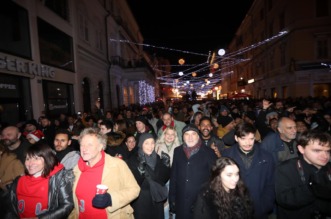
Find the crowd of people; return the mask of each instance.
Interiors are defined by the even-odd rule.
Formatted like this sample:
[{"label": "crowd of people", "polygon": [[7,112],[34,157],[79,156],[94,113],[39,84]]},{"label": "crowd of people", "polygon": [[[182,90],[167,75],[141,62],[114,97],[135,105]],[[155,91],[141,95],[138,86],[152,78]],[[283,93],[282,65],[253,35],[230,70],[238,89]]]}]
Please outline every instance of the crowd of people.
[{"label": "crowd of people", "polygon": [[[0,142],[0,218],[90,218],[167,219],[171,218],[184,219],[198,218],[215,219],[227,218],[231,219],[298,218],[331,218],[331,166],[330,162],[331,140],[331,101],[326,98],[309,98],[296,99],[230,100],[183,102],[157,102],[142,106],[138,105],[123,106],[113,111],[103,111],[99,101],[95,101],[95,111],[70,115],[62,114],[55,118],[51,118],[46,115],[16,124],[1,124]],[[101,185],[106,188],[102,193],[96,188]]]}]

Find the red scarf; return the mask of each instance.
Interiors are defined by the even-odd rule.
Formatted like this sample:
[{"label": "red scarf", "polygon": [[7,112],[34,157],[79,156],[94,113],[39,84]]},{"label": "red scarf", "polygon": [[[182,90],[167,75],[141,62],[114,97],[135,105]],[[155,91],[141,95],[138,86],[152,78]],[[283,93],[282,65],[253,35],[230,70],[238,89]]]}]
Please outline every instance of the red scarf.
[{"label": "red scarf", "polygon": [[[170,125],[169,127],[174,127],[175,123],[174,125],[174,120],[173,120]],[[163,125],[162,128],[163,132],[167,127],[166,125]]]},{"label": "red scarf", "polygon": [[17,187],[18,213],[19,211],[20,218],[32,218],[48,210],[48,200],[49,182],[49,178],[64,168],[65,167],[61,164],[56,165],[47,178],[41,176],[35,177],[28,175],[23,176],[19,179]]},{"label": "red scarf", "polygon": [[202,144],[202,142],[200,138],[199,139],[196,145],[192,146],[193,147],[189,147],[185,144],[187,143],[183,144],[183,149],[185,154],[188,160],[192,155],[193,155],[197,153],[199,150]]},{"label": "red scarf", "polygon": [[86,162],[81,158],[78,162],[78,166],[81,171],[81,174],[77,184],[75,194],[78,200],[79,208],[79,218],[82,219],[99,218],[97,219],[107,218],[106,209],[97,209],[92,206],[92,199],[94,198],[96,191],[96,185],[101,183],[102,177],[102,173],[104,168],[105,160],[105,153],[106,152],[102,151],[102,158],[92,167],[88,166]]}]

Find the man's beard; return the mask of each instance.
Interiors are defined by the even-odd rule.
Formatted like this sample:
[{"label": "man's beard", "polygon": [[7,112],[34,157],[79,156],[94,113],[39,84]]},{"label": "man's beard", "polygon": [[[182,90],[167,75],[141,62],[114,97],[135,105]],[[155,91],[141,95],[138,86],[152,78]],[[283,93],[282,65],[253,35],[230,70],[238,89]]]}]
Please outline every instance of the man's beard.
[{"label": "man's beard", "polygon": [[206,129],[203,129],[205,130],[201,130],[203,131],[201,132],[203,137],[207,138],[211,137],[211,131],[208,130],[208,134],[206,136],[205,133]]},{"label": "man's beard", "polygon": [[9,147],[13,145],[18,142],[18,139],[8,140],[10,139],[6,140],[4,139],[2,140],[1,141],[1,142],[4,146]]}]

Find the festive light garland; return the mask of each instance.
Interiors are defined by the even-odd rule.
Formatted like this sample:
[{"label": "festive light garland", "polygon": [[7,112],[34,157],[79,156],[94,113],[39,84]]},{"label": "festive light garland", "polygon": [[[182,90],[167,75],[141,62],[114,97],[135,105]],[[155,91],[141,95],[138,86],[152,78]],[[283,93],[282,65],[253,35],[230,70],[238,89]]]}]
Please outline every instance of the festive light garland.
[{"label": "festive light garland", "polygon": [[[249,61],[250,59],[235,58],[249,51],[272,41],[287,34],[287,31],[283,31],[269,38],[241,49],[221,56],[217,54],[214,58],[212,63],[210,63],[212,56],[210,50],[207,55],[199,53],[157,46],[146,44],[132,42],[128,40],[121,40],[110,38],[109,40],[113,42],[125,43],[165,50],[179,52],[187,54],[203,56],[207,57],[207,62],[202,63],[195,65],[184,64],[179,66],[184,67],[191,67],[180,72],[184,72],[180,77],[177,72],[170,72],[164,71],[158,68],[159,67],[170,66],[168,65],[161,65],[152,67],[154,70],[165,73],[165,75],[157,78],[158,80],[165,81],[160,83],[166,85],[173,86],[174,89],[187,90],[197,89],[197,92],[205,92],[209,90],[222,80],[225,76],[233,73],[233,71],[224,72],[225,70],[241,63]],[[155,101],[155,89],[144,81],[139,81],[139,102],[143,104]],[[217,69],[213,68],[215,63],[222,67]],[[190,81],[190,87],[184,82],[188,80]],[[197,73],[196,77],[191,76],[193,72]],[[203,79],[208,79],[208,83],[205,83]],[[198,77],[199,73],[203,73],[202,76]],[[212,73],[212,77],[209,77],[210,73]],[[174,67],[179,65],[170,65]],[[219,72],[223,74],[215,74]]]},{"label": "festive light garland", "polygon": [[139,98],[139,103],[143,105],[149,103],[154,102],[155,100],[155,88],[147,83],[146,81],[142,80],[138,82],[139,86],[138,92]]}]

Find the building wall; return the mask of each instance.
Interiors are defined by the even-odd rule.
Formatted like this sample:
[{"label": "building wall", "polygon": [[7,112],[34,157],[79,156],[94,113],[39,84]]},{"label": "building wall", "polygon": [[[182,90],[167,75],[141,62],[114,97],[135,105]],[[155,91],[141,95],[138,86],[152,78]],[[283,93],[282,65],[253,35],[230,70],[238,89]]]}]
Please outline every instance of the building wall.
[{"label": "building wall", "polygon": [[[123,104],[136,103],[138,99],[134,95],[134,86],[136,79],[131,76],[145,71],[149,68],[127,71],[127,66],[135,60],[146,59],[141,45],[129,43],[122,43],[117,40],[142,43],[143,39],[138,26],[125,0],[108,0],[104,1],[94,0],[68,0],[68,6],[61,16],[45,5],[47,1],[31,0],[19,0],[15,1],[7,1],[1,7],[19,7],[26,11],[27,26],[30,43],[22,43],[13,39],[11,43],[16,47],[28,50],[31,55],[15,55],[6,51],[6,45],[0,43],[0,78],[9,80],[0,82],[0,90],[5,98],[0,98],[0,106],[5,106],[6,112],[0,114],[1,117],[11,114],[9,108],[15,107],[19,108],[16,118],[8,122],[13,123],[23,120],[37,118],[44,114],[51,114],[55,116],[61,112],[68,113],[73,113],[84,110],[89,111],[95,111],[94,101],[100,99],[105,110],[113,109]],[[48,44],[40,34],[40,24],[55,31],[68,40],[63,42],[60,38],[56,39],[49,33],[49,37],[56,42],[48,49],[44,46]],[[15,65],[24,65],[26,69],[30,66],[50,71],[51,75],[45,75],[35,70],[23,70]],[[73,60],[56,53],[59,48],[66,48]],[[114,61],[113,57],[117,57],[124,61],[125,65],[120,65]],[[5,92],[11,93],[16,97],[11,99],[6,97]],[[13,94],[14,88],[25,95]],[[50,59],[53,64],[45,64],[43,60]],[[156,84],[155,77],[150,84]],[[25,88],[19,88],[21,82]],[[60,97],[66,93],[67,98]],[[3,39],[8,35],[2,34]],[[154,75],[151,70],[148,74]],[[5,27],[12,28],[9,24]]]},{"label": "building wall", "polygon": [[[325,76],[325,71],[329,72],[329,68],[320,66],[321,62],[330,63],[331,61],[331,1],[327,0],[329,5],[329,12],[328,16],[316,17],[316,0],[294,0],[290,1],[282,0],[271,0],[267,1],[261,0],[255,0],[242,23],[238,29],[235,36],[229,45],[228,53],[238,51],[244,48],[253,48],[235,57],[249,60],[232,67],[234,73],[224,77],[222,84],[222,93],[227,93],[231,94],[240,91],[241,89],[257,98],[274,97],[273,93],[277,93],[277,97],[283,98],[290,97],[309,96],[320,95],[322,92],[314,92],[314,87],[321,86],[315,90],[324,90],[323,95],[330,96],[330,91],[325,92],[326,88],[331,82],[330,78]],[[326,39],[328,46],[328,56],[323,58],[318,57],[318,51],[317,41],[321,39]],[[245,80],[255,79],[255,83],[242,86],[238,86],[238,82],[242,76]],[[288,31],[285,35],[273,39],[270,38],[282,31]],[[267,38],[271,39],[268,43],[263,43]],[[308,71],[311,76],[307,77],[306,75]],[[317,79],[323,77],[323,82]],[[228,71],[232,69],[225,69],[223,72]]]}]

